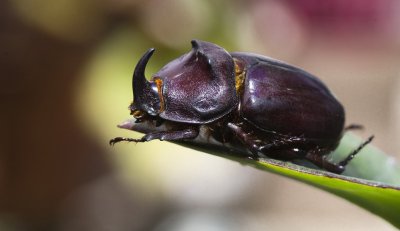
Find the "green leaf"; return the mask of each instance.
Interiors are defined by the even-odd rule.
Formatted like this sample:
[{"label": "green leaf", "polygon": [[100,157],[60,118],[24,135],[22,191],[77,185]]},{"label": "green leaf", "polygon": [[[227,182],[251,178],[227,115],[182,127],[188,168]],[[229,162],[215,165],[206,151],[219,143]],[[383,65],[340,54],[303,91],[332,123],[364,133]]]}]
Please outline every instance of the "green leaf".
[{"label": "green leaf", "polygon": [[[341,175],[336,174],[322,170],[306,167],[289,162],[267,158],[263,158],[258,161],[235,157],[219,150],[197,145],[179,143],[181,145],[211,154],[227,158],[240,163],[252,166],[261,170],[270,172],[294,179],[316,187],[334,194],[347,200],[383,218],[398,228],[400,228],[400,167],[394,159],[371,145],[366,146],[350,163],[346,168],[346,171]],[[350,134],[346,134],[343,138],[340,145],[331,156],[335,159],[341,159],[357,147],[362,142],[360,138]]]},{"label": "green leaf", "polygon": [[[183,142],[174,142],[180,145],[229,159],[243,164],[252,166],[258,169],[270,172],[294,179],[316,187],[334,194],[347,200],[385,219],[396,227],[400,228],[400,167],[394,159],[371,145],[367,145],[346,167],[346,171],[341,175],[317,169],[307,162],[302,161],[295,163],[267,158],[262,158],[257,161],[239,157],[218,146],[214,146],[208,143],[197,143]],[[344,158],[362,143],[362,139],[350,134],[346,134],[335,152],[329,156],[332,162],[338,161]],[[135,124],[133,118],[120,125],[121,127],[145,133],[155,130],[154,125],[148,126],[145,124]]]}]

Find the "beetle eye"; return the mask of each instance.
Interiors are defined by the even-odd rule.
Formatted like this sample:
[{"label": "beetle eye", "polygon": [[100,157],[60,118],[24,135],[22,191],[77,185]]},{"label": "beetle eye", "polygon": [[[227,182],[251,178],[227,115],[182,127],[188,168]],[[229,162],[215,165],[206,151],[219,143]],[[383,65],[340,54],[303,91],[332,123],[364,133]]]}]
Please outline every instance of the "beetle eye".
[{"label": "beetle eye", "polygon": [[143,111],[137,110],[135,110],[131,112],[131,116],[132,114],[135,119],[139,119],[143,117],[144,117],[145,113]]}]

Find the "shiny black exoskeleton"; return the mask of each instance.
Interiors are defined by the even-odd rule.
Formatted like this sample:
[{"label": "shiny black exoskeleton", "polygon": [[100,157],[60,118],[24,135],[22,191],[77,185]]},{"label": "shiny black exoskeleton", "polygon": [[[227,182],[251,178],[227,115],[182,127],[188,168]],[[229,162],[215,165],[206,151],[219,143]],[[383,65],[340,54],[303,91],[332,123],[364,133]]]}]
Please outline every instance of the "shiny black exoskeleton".
[{"label": "shiny black exoskeleton", "polygon": [[[246,53],[229,53],[215,44],[197,40],[192,40],[192,51],[167,64],[148,81],[144,75],[145,67],[155,49],[148,50],[139,61],[135,69],[132,84],[135,99],[129,108],[136,121],[132,123],[126,123],[120,126],[147,134],[140,139],[124,138],[118,137],[111,140],[111,144],[122,141],[145,142],[155,139],[171,141],[181,141],[214,145],[225,147],[229,150],[238,151],[247,157],[254,159],[265,156],[283,160],[289,160],[299,158],[306,159],[318,166],[332,172],[341,173],[346,165],[362,147],[371,141],[372,137],[365,142],[345,159],[337,164],[331,163],[325,159],[326,155],[336,148],[345,130],[344,126],[345,116],[343,107],[320,80],[305,71],[282,62],[262,56]],[[349,129],[358,127],[350,125]]]}]

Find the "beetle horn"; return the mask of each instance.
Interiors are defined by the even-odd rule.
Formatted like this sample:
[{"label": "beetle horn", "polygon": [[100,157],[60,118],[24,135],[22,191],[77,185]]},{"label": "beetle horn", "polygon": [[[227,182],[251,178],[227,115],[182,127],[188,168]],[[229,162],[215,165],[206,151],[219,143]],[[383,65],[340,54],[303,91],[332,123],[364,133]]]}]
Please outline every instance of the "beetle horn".
[{"label": "beetle horn", "polygon": [[132,87],[134,96],[134,100],[139,98],[143,94],[145,89],[150,87],[150,83],[147,80],[145,76],[145,69],[148,62],[155,50],[154,48],[151,48],[144,54],[137,64],[135,68],[132,80]]},{"label": "beetle horn", "polygon": [[152,82],[147,80],[145,76],[145,69],[148,62],[152,55],[155,50],[153,47],[144,54],[137,64],[135,68],[133,76],[132,83],[134,102],[131,106],[131,110],[139,109],[144,111],[154,116],[158,111],[160,106],[159,103],[160,103],[157,92],[154,92],[154,88],[152,86],[155,84]]}]

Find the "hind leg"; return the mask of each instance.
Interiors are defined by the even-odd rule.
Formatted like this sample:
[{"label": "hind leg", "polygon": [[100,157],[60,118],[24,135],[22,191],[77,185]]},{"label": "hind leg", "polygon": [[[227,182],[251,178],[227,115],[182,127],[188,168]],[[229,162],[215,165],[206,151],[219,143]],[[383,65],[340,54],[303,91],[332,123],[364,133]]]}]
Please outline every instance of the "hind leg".
[{"label": "hind leg", "polygon": [[354,150],[344,159],[338,163],[337,164],[329,162],[326,158],[327,154],[329,154],[330,150],[318,148],[312,150],[306,154],[305,158],[316,165],[321,168],[335,173],[340,174],[344,171],[346,166],[355,156],[358,153],[368,144],[373,140],[374,136],[370,136],[368,139],[361,144]]},{"label": "hind leg", "polygon": [[339,174],[343,172],[345,170],[345,166],[343,165],[332,163],[330,162],[326,159],[327,155],[332,151],[330,150],[318,148],[314,149],[309,151],[305,156],[305,158],[317,166],[328,171]]},{"label": "hind leg", "polygon": [[[366,141],[361,144],[344,159],[338,163],[332,163],[327,160],[326,157],[332,150],[331,149],[316,147],[310,141],[303,137],[278,137],[267,142],[260,139],[251,133],[245,131],[240,124],[228,123],[228,127],[245,146],[251,151],[252,155],[249,157],[255,160],[259,159],[261,153],[272,158],[281,159],[292,159],[295,157],[304,158],[321,168],[331,172],[339,174],[343,172],[346,166],[362,148],[372,141],[373,136],[369,137]],[[357,129],[360,127],[356,125],[355,126],[351,126],[347,129]],[[298,152],[294,151],[298,148]]]}]

